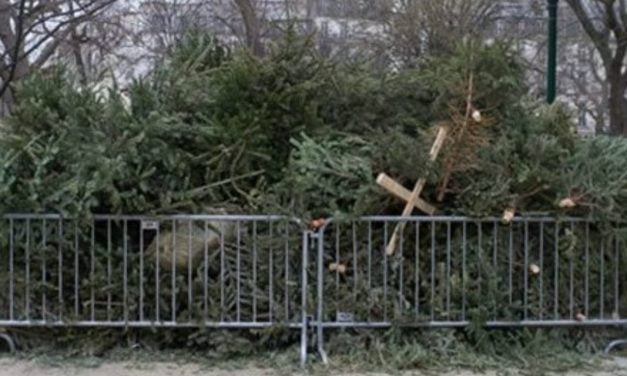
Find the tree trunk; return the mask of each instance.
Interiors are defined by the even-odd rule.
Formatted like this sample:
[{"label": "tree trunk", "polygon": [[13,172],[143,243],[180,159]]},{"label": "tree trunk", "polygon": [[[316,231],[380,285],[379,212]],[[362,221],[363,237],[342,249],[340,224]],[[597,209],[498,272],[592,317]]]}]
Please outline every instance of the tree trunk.
[{"label": "tree trunk", "polygon": [[248,46],[256,56],[263,56],[265,52],[261,39],[260,23],[257,17],[254,6],[250,0],[235,0],[235,2],[238,7],[242,17],[244,24],[246,35],[246,41]]},{"label": "tree trunk", "polygon": [[625,97],[627,87],[621,78],[620,70],[616,70],[612,69],[607,76],[610,87],[609,94],[609,105],[610,125],[609,130],[611,135],[627,135],[627,100]]}]

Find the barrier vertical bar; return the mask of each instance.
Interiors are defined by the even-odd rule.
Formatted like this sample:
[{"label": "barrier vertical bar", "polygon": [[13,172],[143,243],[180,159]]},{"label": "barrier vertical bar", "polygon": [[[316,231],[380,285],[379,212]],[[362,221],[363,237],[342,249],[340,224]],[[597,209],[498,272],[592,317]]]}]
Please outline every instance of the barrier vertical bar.
[{"label": "barrier vertical bar", "polygon": [[585,268],[584,291],[584,315],[589,318],[589,287],[590,265],[589,261],[590,251],[590,223],[586,221],[585,238]]},{"label": "barrier vertical bar", "polygon": [[[340,297],[340,266],[341,262],[340,257],[341,257],[340,250],[340,224],[337,222],[335,222],[335,259],[334,261],[336,266],[334,276],[335,274],[335,292],[336,296]],[[339,303],[339,299],[336,299],[336,312],[339,312],[341,308]]]},{"label": "barrier vertical bar", "polygon": [[161,259],[160,250],[160,225],[157,225],[156,230],[156,235],[154,240],[155,244],[155,321],[159,323],[160,319],[160,257]]},{"label": "barrier vertical bar", "polygon": [[326,352],[324,349],[324,323],[325,319],[323,314],[324,310],[324,282],[323,267],[324,257],[324,242],[325,234],[328,223],[326,220],[325,224],[318,230],[317,242],[318,240],[317,249],[317,310],[316,314],[317,318],[316,328],[317,336],[317,348],[323,363],[328,364]]},{"label": "barrier vertical bar", "polygon": [[620,318],[619,299],[619,268],[620,262],[619,243],[619,239],[618,234],[614,231],[614,261],[613,259],[614,265],[614,293],[615,303],[614,318]]},{"label": "barrier vertical bar", "polygon": [[[274,299],[273,286],[273,279],[274,275],[273,270],[273,249],[274,249],[272,240],[269,244],[269,269],[268,273],[269,287],[268,291],[269,297],[269,306],[268,311],[269,321],[272,322],[273,318]],[[273,222],[270,222],[269,229],[269,238],[273,240]]]},{"label": "barrier vertical bar", "polygon": [[128,324],[129,318],[129,313],[128,290],[128,223],[125,218],[123,221],[123,296],[124,318],[124,322]]},{"label": "barrier vertical bar", "polygon": [[91,219],[91,246],[90,257],[90,277],[89,281],[90,285],[91,315],[91,321],[94,322],[95,320],[95,290],[94,286],[95,278],[95,219]]},{"label": "barrier vertical bar", "polygon": [[[570,320],[573,320],[575,315],[574,310],[574,303],[575,305],[574,298],[574,262],[573,260],[574,256],[573,253],[569,254],[569,316]],[[571,231],[571,236],[574,236],[574,231],[575,229],[574,222],[571,221],[570,225]]]},{"label": "barrier vertical bar", "polygon": [[26,280],[25,293],[25,312],[26,320],[30,321],[30,289],[31,291],[30,282],[30,263],[31,241],[31,220],[29,217],[26,221],[26,238],[25,261],[25,276]]},{"label": "barrier vertical bar", "polygon": [[308,243],[311,233],[307,231],[302,231],[302,248],[301,293],[301,342],[300,363],[302,368],[306,365],[307,357],[308,337],[307,339],[308,321],[307,303],[308,287],[308,279],[307,274],[308,270],[309,248],[309,243]]},{"label": "barrier vertical bar", "polygon": [[430,290],[431,288],[430,320],[434,322],[435,316],[434,308],[435,302],[435,285],[436,263],[435,258],[436,254],[435,231],[435,221],[431,221],[431,277]]},{"label": "barrier vertical bar", "polygon": [[177,234],[177,221],[173,220],[171,225],[172,231],[172,237],[171,241],[172,245],[171,260],[171,270],[172,274],[171,279],[172,288],[171,307],[171,311],[172,322],[177,322],[176,305],[176,300],[177,290],[176,286],[177,266],[176,260],[177,248],[176,240]]},{"label": "barrier vertical bar", "polygon": [[[59,217],[58,228],[58,278],[58,301],[59,305],[58,309],[59,321],[63,320],[63,262],[63,246],[64,242],[63,235],[63,219]],[[11,253],[11,275],[12,274],[13,253]],[[13,282],[11,277],[11,284]]]},{"label": "barrier vertical bar", "polygon": [[253,251],[252,249],[253,255],[253,262],[252,266],[253,270],[253,275],[252,306],[252,321],[255,322],[257,321],[257,221],[253,221],[253,238],[252,243]]},{"label": "barrier vertical bar", "polygon": [[144,231],[141,222],[139,224],[140,239],[139,260],[140,271],[139,269],[139,321],[143,322],[144,320],[143,306],[144,294],[144,278],[143,274],[144,266]]},{"label": "barrier vertical bar", "polygon": [[191,322],[193,318],[192,319],[193,309],[193,299],[192,262],[192,237],[194,236],[193,231],[193,221],[189,219],[188,224],[188,237],[187,270],[187,275],[188,279],[187,283],[188,297],[188,321]]},{"label": "barrier vertical bar", "polygon": [[[289,230],[288,225],[289,224],[285,223],[284,230],[284,236],[285,240],[284,247],[284,252],[285,258],[284,256],[285,272],[285,282],[284,286],[285,290],[285,320],[289,320],[289,311],[290,307],[289,294],[289,280],[290,276],[289,271]],[[238,231],[239,234],[239,228]]]},{"label": "barrier vertical bar", "polygon": [[600,270],[600,318],[603,318],[605,315],[605,296],[604,292],[605,284],[605,237],[601,241],[601,247]]},{"label": "barrier vertical bar", "polygon": [[466,308],[467,296],[466,289],[467,267],[466,263],[467,243],[467,223],[465,219],[462,223],[462,283],[462,320],[466,321]]},{"label": "barrier vertical bar", "polygon": [[14,222],[12,218],[9,220],[10,224],[10,235],[9,258],[9,317],[10,321],[14,321],[14,278],[13,269],[14,247]]},{"label": "barrier vertical bar", "polygon": [[450,320],[451,316],[451,310],[450,312],[451,301],[450,297],[451,293],[451,222],[447,220],[447,234],[446,257],[446,306],[447,316]]},{"label": "barrier vertical bar", "polygon": [[399,238],[399,252],[398,256],[399,262],[399,276],[398,303],[399,305],[398,312],[394,312],[402,315],[403,311],[404,303],[404,290],[403,281],[404,277],[403,272],[404,262],[403,264],[404,258],[404,237],[405,225],[399,231],[400,240]]},{"label": "barrier vertical bar", "polygon": [[46,266],[46,250],[47,246],[46,221],[45,217],[42,221],[42,320],[46,321],[46,302],[47,298],[46,294],[47,288],[46,273],[47,275]]},{"label": "barrier vertical bar", "polygon": [[540,222],[539,226],[540,240],[539,261],[540,265],[539,267],[540,271],[539,282],[539,319],[543,321],[544,309],[544,273],[545,275],[544,268],[544,222]]},{"label": "barrier vertical bar", "polygon": [[511,223],[509,226],[509,239],[508,243],[509,255],[509,268],[508,272],[509,280],[509,304],[512,305],[513,303],[513,235],[514,237],[513,230],[513,226]]},{"label": "barrier vertical bar", "polygon": [[384,303],[383,310],[383,321],[387,321],[388,317],[388,309],[387,311],[388,303],[388,254],[385,249],[385,248],[388,243],[388,223],[386,220],[384,223],[384,233],[383,256],[383,260],[384,264],[383,268],[384,272],[383,277],[384,281],[383,292],[383,299]]},{"label": "barrier vertical bar", "polygon": [[526,321],[528,317],[528,287],[529,281],[528,283],[529,255],[529,224],[528,220],[525,220],[524,225],[524,282],[523,313],[523,317]]},{"label": "barrier vertical bar", "polygon": [[354,303],[356,307],[358,300],[358,269],[357,246],[356,227],[356,223],[353,219],[351,229],[352,227],[352,239],[353,261],[352,268],[353,272],[354,286]]},{"label": "barrier vertical bar", "polygon": [[420,303],[420,257],[420,223],[418,220],[415,225],[415,285],[414,289],[415,311],[415,317],[416,321],[419,317]]},{"label": "barrier vertical bar", "polygon": [[220,322],[225,320],[225,277],[225,252],[224,235],[224,231],[221,231],[220,238],[220,309],[221,313],[220,316]]},{"label": "barrier vertical bar", "polygon": [[112,296],[111,292],[112,278],[112,236],[111,219],[108,219],[107,222],[107,283],[108,287],[107,296],[107,320],[110,321],[112,320],[111,312]]},{"label": "barrier vertical bar", "polygon": [[560,258],[559,251],[559,222],[555,221],[554,248],[554,253],[555,251],[554,260],[554,319],[557,320],[559,319],[559,256]]},{"label": "barrier vertical bar", "polygon": [[[205,219],[203,229],[203,244],[204,242],[203,269],[203,321],[205,324],[208,320],[208,267],[209,269],[208,262],[208,223]],[[175,294],[175,290],[173,290],[173,295]],[[174,313],[174,306],[173,311]]]}]

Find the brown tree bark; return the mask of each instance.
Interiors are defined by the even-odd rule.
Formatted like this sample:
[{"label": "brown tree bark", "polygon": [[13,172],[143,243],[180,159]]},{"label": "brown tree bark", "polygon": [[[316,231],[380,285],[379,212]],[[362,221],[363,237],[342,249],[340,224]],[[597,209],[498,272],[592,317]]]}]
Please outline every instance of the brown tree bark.
[{"label": "brown tree bark", "polygon": [[234,0],[239,10],[243,20],[246,36],[246,42],[251,51],[257,56],[263,56],[265,52],[265,49],[261,39],[261,23],[257,16],[255,8],[252,0]]},{"label": "brown tree bark", "polygon": [[627,136],[627,100],[626,96],[627,90],[627,86],[623,79],[619,71],[610,71],[607,75],[610,87],[609,94],[609,100],[610,134]]},{"label": "brown tree bark", "polygon": [[625,71],[625,60],[627,53],[627,0],[566,0],[594,45],[602,59],[609,91],[608,105],[609,115],[609,130],[612,135],[627,135],[627,71]]}]

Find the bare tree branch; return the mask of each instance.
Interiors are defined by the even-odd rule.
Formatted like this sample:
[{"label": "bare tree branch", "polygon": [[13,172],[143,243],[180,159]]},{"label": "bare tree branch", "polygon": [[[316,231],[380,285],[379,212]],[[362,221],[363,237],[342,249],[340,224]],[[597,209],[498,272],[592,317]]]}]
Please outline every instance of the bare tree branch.
[{"label": "bare tree branch", "polygon": [[610,133],[627,135],[627,72],[625,72],[625,60],[627,53],[627,30],[624,25],[627,18],[625,0],[594,0],[588,3],[581,0],[567,0],[568,3],[600,55],[605,71],[605,76],[609,89],[609,98],[608,102],[610,117]]},{"label": "bare tree branch", "polygon": [[[33,69],[43,66],[50,58],[61,44],[71,35],[71,31],[79,24],[85,22],[114,3],[117,0],[49,0],[45,1],[21,0],[15,3],[10,0],[0,0],[0,61],[3,68],[0,78],[0,100],[12,102],[11,86],[15,80],[19,80]],[[15,24],[15,28],[10,27]]]}]

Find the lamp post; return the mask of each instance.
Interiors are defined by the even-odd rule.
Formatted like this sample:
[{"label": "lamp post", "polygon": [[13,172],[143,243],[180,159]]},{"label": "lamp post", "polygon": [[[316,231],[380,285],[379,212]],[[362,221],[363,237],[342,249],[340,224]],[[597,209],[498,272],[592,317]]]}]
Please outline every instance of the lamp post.
[{"label": "lamp post", "polygon": [[548,23],[548,56],[547,79],[547,102],[550,104],[554,102],[556,95],[556,78],[557,56],[557,34],[558,0],[548,0],[548,12],[549,16]]}]

